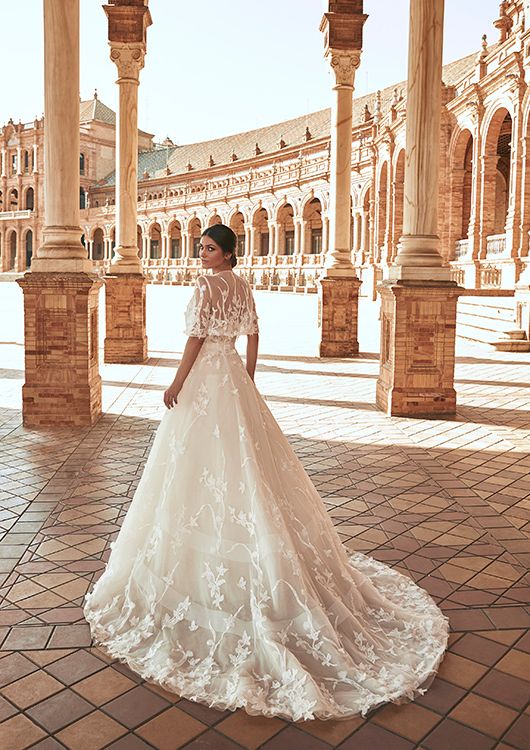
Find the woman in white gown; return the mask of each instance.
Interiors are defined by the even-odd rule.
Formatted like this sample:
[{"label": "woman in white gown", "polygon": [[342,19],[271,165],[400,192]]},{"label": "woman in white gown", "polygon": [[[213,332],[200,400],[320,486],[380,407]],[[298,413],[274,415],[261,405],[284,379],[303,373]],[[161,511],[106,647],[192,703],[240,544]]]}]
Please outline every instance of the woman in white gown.
[{"label": "woman in white gown", "polygon": [[[163,396],[167,405],[139,484],[104,571],[87,598],[84,611],[96,643],[146,679],[187,698],[220,709],[242,708],[250,714],[281,717],[290,720],[351,718],[383,703],[410,701],[432,681],[447,645],[448,621],[427,593],[405,576],[361,553],[349,554],[341,542],[315,488],[253,383],[258,341],[258,324],[251,287],[234,272],[236,235],[227,227],[216,225],[206,230],[201,239],[201,259],[211,274],[200,276],[186,313],[186,332],[189,337],[175,380]],[[237,335],[248,335],[246,368],[234,346]]]}]

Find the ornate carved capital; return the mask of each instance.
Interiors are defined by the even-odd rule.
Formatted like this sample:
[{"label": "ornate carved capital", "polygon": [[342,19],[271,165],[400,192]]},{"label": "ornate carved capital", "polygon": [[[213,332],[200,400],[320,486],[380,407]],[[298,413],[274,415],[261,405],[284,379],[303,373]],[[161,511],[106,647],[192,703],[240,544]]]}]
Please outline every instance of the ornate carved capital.
[{"label": "ornate carved capital", "polygon": [[116,44],[111,45],[110,58],[116,65],[118,70],[119,78],[138,80],[140,70],[144,67],[145,49],[145,45]]},{"label": "ornate carved capital", "polygon": [[330,64],[334,72],[337,85],[344,86],[350,86],[353,88],[355,72],[360,64],[360,51],[342,51],[330,50],[329,56],[330,60]]}]

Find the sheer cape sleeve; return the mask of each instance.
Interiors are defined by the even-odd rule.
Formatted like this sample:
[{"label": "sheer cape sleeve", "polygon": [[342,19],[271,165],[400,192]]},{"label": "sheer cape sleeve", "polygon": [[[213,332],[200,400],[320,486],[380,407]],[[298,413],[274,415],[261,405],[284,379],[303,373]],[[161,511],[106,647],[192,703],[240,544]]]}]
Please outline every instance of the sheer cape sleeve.
[{"label": "sheer cape sleeve", "polygon": [[199,275],[194,292],[185,312],[185,328],[184,333],[189,336],[201,338],[205,338],[208,334],[211,312],[211,295],[209,285],[205,277]]}]

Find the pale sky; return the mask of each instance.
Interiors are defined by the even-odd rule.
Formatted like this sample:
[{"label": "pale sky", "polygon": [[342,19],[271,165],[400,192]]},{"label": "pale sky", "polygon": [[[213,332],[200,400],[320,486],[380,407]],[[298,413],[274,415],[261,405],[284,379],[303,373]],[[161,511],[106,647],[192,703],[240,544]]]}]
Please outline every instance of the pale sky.
[{"label": "pale sky", "polygon": [[[323,58],[323,41],[319,26],[325,4],[324,0],[149,0],[153,23],[147,33],[147,54],[139,91],[139,126],[161,140],[168,134],[176,144],[205,140],[270,124],[329,106],[331,97],[329,67]],[[0,124],[10,119],[28,121],[43,112],[42,23],[42,0],[23,0],[15,4],[2,0],[2,57],[4,64],[1,82]],[[356,79],[356,94],[361,95],[398,82],[406,78],[408,22],[408,0],[365,0],[365,12],[370,14],[364,28],[363,52]],[[100,0],[81,0],[81,98],[91,98],[96,87],[100,99],[115,110],[117,105],[116,69],[108,56],[106,17]],[[444,62],[449,62],[479,49],[483,32],[491,43],[498,41],[493,22],[498,16],[499,0],[446,0],[445,21]]]}]

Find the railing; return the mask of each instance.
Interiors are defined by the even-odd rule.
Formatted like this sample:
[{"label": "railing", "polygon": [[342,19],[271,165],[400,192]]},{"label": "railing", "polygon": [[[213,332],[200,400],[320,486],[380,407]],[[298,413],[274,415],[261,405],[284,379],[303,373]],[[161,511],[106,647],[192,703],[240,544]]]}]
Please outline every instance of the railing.
[{"label": "railing", "polygon": [[505,253],[506,245],[506,238],[505,234],[500,234],[498,235],[491,235],[486,238],[487,242],[486,257],[489,257],[502,255]]},{"label": "railing", "polygon": [[9,211],[3,211],[5,212],[0,211],[0,220],[13,220],[31,218],[33,211],[29,210]]},{"label": "railing", "polygon": [[465,282],[465,273],[464,269],[452,267],[450,272],[451,280],[456,282],[460,286],[464,286]]},{"label": "railing", "polygon": [[480,268],[480,288],[500,288],[501,284],[501,269],[495,266],[484,266]]},{"label": "railing", "polygon": [[455,259],[461,259],[467,256],[470,249],[469,239],[462,239],[455,242]]}]

